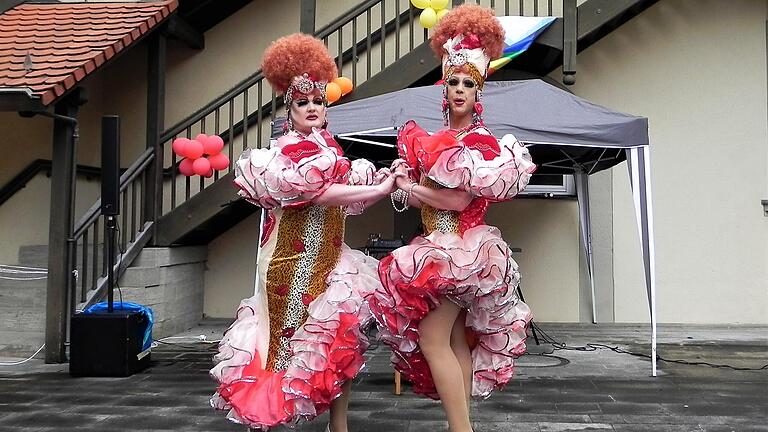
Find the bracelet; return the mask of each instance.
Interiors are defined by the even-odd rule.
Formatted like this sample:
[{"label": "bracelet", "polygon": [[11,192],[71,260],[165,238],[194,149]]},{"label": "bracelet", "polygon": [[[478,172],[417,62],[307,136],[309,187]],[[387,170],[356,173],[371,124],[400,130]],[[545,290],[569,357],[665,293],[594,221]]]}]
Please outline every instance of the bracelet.
[{"label": "bracelet", "polygon": [[412,182],[409,187],[407,194],[410,199],[411,194],[412,196],[413,189],[419,184],[416,182]]}]

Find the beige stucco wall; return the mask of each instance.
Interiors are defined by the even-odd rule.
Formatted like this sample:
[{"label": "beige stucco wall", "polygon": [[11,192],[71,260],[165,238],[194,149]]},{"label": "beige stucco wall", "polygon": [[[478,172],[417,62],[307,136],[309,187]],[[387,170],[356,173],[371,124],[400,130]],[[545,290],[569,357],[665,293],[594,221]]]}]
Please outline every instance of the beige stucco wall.
[{"label": "beige stucco wall", "polygon": [[[768,134],[766,130],[766,1],[729,1],[662,1],[579,55],[577,81],[573,93],[609,107],[650,118],[653,200],[656,225],[658,312],[659,322],[706,323],[768,323],[768,218],[763,216],[760,200],[768,197]],[[617,321],[648,321],[646,298],[641,271],[639,245],[626,168],[624,163],[613,170],[612,189],[615,312]]]},{"label": "beige stucco wall", "polygon": [[[27,183],[25,187],[13,196],[0,207],[0,238],[3,242],[0,246],[0,264],[19,264],[18,259],[19,248],[23,246],[48,244],[50,209],[50,180],[45,173],[40,173]],[[79,176],[77,182],[78,193],[76,197],[75,210],[76,220],[92,205],[99,195],[100,191],[100,181]]]},{"label": "beige stucco wall", "polygon": [[512,248],[522,248],[522,252],[514,258],[519,264],[522,277],[521,285],[525,301],[531,306],[536,320],[552,322],[579,322],[579,260],[578,207],[575,200],[519,199],[508,202],[491,205],[487,217],[487,222],[501,229],[503,237]]}]

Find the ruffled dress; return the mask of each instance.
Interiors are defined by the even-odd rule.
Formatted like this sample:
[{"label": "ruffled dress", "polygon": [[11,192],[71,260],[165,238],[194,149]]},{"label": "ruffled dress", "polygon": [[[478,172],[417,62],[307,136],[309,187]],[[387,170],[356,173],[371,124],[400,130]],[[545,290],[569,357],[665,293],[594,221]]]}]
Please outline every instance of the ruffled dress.
[{"label": "ruffled dress", "polygon": [[261,232],[255,295],[242,301],[237,311],[235,320],[220,342],[211,375],[219,384],[211,401],[214,408],[228,411],[227,417],[232,421],[261,429],[311,419],[328,409],[333,400],[341,394],[341,386],[356,375],[364,365],[363,355],[368,345],[364,330],[373,320],[366,300],[380,284],[376,271],[377,261],[343,244],[345,216],[362,212],[362,204],[338,207],[316,205],[312,202],[333,184],[375,184],[375,169],[370,162],[363,160],[348,161],[329,133],[316,128],[308,138],[292,134],[281,137],[271,149],[246,150],[237,162],[235,184],[245,199],[268,210]]},{"label": "ruffled dress", "polygon": [[483,398],[488,397],[494,389],[502,388],[512,378],[515,359],[526,352],[526,327],[532,317],[529,307],[518,298],[517,289],[520,279],[518,267],[498,229],[484,224],[484,217],[489,203],[510,199],[524,189],[536,167],[532,162],[528,150],[509,134],[498,140],[484,127],[478,126],[462,132],[448,130],[429,135],[412,121],[402,127],[398,139],[399,153],[418,174],[416,180],[429,188],[454,188],[468,191],[474,198],[466,209],[461,212],[437,209],[422,203],[421,214],[425,235],[417,237],[408,245],[394,251],[379,262],[379,274],[382,284],[371,299],[371,309],[378,323],[380,339],[392,349],[392,361],[396,369],[412,384],[414,392],[435,399],[439,399],[427,362],[419,347],[419,323],[444,297],[466,310],[466,325],[471,352],[473,373],[472,396]]}]

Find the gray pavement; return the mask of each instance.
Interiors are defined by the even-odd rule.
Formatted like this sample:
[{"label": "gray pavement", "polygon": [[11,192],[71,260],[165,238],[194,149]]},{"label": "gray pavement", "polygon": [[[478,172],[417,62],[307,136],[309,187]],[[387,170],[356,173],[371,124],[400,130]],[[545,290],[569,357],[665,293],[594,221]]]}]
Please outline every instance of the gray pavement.
[{"label": "gray pavement", "polygon": [[[497,392],[487,400],[474,402],[472,416],[476,432],[635,431],[740,431],[768,431],[768,370],[748,371],[660,362],[658,377],[650,377],[650,360],[601,348],[593,351],[555,350],[551,344],[537,345],[530,339],[529,354],[519,359],[516,378],[503,392]],[[127,378],[70,378],[66,365],[45,365],[37,359],[18,366],[0,366],[0,432],[69,431],[244,431],[244,427],[228,423],[222,414],[209,409],[207,400],[214,387],[207,374],[216,345],[191,338],[168,339],[153,351],[151,368]],[[367,366],[354,382],[350,414],[350,431],[378,432],[382,431],[435,432],[448,430],[438,402],[414,396],[406,385],[401,396],[392,395],[393,381],[386,348],[375,345],[369,352]],[[669,325],[659,327],[659,353],[663,358],[726,364],[739,367],[760,367],[768,362],[768,326],[691,326]],[[627,325],[542,324],[542,328],[551,337],[572,347],[598,343],[638,353],[649,353],[647,326]],[[207,321],[179,337],[204,335],[208,341],[218,339],[228,323],[223,321]],[[323,431],[327,417],[297,427],[301,431]]]}]

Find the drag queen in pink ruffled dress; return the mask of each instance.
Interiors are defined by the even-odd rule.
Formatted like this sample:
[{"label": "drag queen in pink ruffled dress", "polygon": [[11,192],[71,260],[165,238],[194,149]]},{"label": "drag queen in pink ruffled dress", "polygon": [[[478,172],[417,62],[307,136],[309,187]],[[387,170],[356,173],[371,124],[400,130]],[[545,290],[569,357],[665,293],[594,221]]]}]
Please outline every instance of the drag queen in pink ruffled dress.
[{"label": "drag queen in pink ruffled dress", "polygon": [[394,188],[394,177],[387,171],[378,173],[366,159],[350,162],[325,128],[325,84],[336,76],[336,68],[322,42],[309,36],[296,34],[277,40],[265,53],[262,69],[273,87],[284,94],[288,115],[287,133],[266,149],[247,150],[237,162],[235,184],[244,198],[268,211],[262,227],[257,266],[256,295],[241,302],[234,322],[224,335],[211,374],[218,382],[218,388],[210,403],[217,409],[228,410],[229,420],[259,429],[311,419],[327,410],[331,411],[330,431],[347,432],[346,415],[350,381],[361,370],[368,342],[363,330],[373,320],[366,300],[380,285],[376,272],[377,261],[344,245],[345,216],[360,213],[366,205],[388,195]]},{"label": "drag queen in pink ruffled dress", "polygon": [[520,275],[510,250],[497,228],[484,224],[484,217],[489,203],[508,200],[524,189],[535,167],[526,148],[510,134],[497,140],[483,124],[479,99],[490,58],[500,54],[503,31],[490,10],[473,5],[464,5],[454,9],[440,21],[432,37],[432,47],[442,57],[445,98],[443,109],[448,128],[430,135],[413,122],[405,123],[397,137],[401,159],[393,164],[393,171],[411,174],[397,179],[398,190],[392,196],[394,205],[420,207],[424,234],[381,260],[379,270],[382,285],[371,299],[371,308],[379,324],[379,337],[393,350],[392,359],[395,367],[411,383],[415,392],[441,401],[452,432],[470,432],[469,401],[471,396],[485,398],[512,378],[514,359],[525,353],[526,327],[531,318],[530,309],[516,296]]}]

